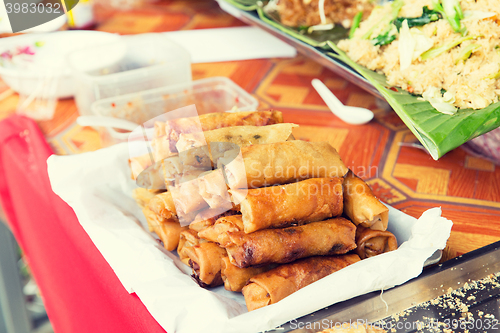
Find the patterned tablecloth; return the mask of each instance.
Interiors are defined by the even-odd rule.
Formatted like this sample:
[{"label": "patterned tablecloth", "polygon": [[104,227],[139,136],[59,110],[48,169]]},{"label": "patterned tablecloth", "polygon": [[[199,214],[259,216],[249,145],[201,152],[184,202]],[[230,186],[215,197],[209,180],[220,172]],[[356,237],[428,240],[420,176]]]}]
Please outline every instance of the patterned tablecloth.
[{"label": "patterned tablecloth", "polygon": [[[418,141],[386,103],[378,100],[368,93],[339,77],[315,62],[300,55],[292,59],[265,59],[192,65],[193,79],[220,76],[228,77],[259,100],[259,109],[273,109],[284,111],[285,122],[293,122],[301,125],[294,133],[297,139],[312,140],[326,140],[338,149],[345,163],[369,183],[379,198],[410,215],[417,217],[428,208],[441,206],[444,216],[455,222],[444,255],[445,260],[500,240],[500,168],[487,160],[471,155],[461,148],[452,151],[438,161],[434,161],[426,152],[418,147]],[[97,30],[125,34],[238,26],[245,25],[222,11],[213,0],[191,0],[187,1],[162,1],[126,11],[118,11],[96,7]],[[86,152],[99,149],[101,145],[98,133],[92,128],[78,126],[75,122],[78,112],[72,99],[59,101],[54,119],[38,123],[56,153],[61,154]],[[366,107],[374,111],[375,119],[367,125],[353,126],[345,124],[332,114],[310,84],[312,78],[320,78],[341,100],[349,105]],[[14,112],[19,97],[14,94],[0,101],[0,120]],[[0,93],[8,88],[0,82]]]}]

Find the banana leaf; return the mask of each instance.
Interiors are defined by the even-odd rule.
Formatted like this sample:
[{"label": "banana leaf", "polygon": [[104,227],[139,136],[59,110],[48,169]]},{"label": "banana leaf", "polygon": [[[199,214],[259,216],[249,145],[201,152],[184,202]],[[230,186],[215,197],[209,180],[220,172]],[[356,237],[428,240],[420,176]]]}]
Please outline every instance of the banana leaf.
[{"label": "banana leaf", "polygon": [[[349,66],[370,82],[387,101],[402,120],[418,139],[434,159],[438,159],[448,152],[476,137],[486,133],[500,126],[500,102],[494,103],[483,109],[478,110],[468,109],[460,109],[455,115],[446,115],[436,110],[429,102],[422,100],[418,97],[398,88],[391,87],[387,84],[385,76],[370,70],[354,62],[342,51],[335,45],[340,39],[347,38],[348,30],[341,27],[328,31],[317,31],[309,34],[300,29],[288,27],[279,23],[279,18],[273,13],[265,13],[262,2],[257,0],[222,0],[240,9],[248,11],[256,11],[261,21],[292,37],[317,48],[319,52],[325,53],[341,66]],[[254,2],[253,6],[243,8],[242,2]]]},{"label": "banana leaf", "polygon": [[500,126],[500,102],[494,103],[483,109],[478,110],[468,109],[460,109],[455,115],[447,115],[438,111],[428,102],[405,91],[389,87],[384,76],[368,69],[354,62],[332,42],[327,42],[328,46],[337,53],[326,53],[330,56],[346,63],[368,80],[384,97],[398,115],[419,140],[434,159],[438,159],[448,152],[468,141],[480,135],[490,131]]},{"label": "banana leaf", "polygon": [[259,2],[260,4],[260,0],[223,0],[226,2],[230,4],[239,9],[246,11],[253,11],[257,9],[258,5]]}]

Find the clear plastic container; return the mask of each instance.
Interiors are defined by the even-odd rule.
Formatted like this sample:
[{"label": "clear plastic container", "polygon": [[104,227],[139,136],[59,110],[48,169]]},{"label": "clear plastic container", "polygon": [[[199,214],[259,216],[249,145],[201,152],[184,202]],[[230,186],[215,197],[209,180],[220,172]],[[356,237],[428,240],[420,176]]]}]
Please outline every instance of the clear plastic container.
[{"label": "clear plastic container", "polygon": [[190,54],[186,50],[160,34],[141,34],[143,35],[125,36],[116,42],[76,51],[68,55],[68,62],[73,72],[76,83],[76,89],[75,98],[77,106],[81,115],[91,115],[91,105],[94,101],[102,99],[180,83],[186,83],[192,81]]},{"label": "clear plastic container", "polygon": [[[93,103],[92,108],[93,113],[97,115],[115,117],[132,121],[140,125],[155,117],[167,112],[186,106],[194,104],[199,114],[218,112],[245,111],[252,111],[257,109],[258,101],[252,96],[228,78],[224,77],[214,77],[195,81],[185,84],[179,84],[140,92],[117,97],[104,99]],[[128,140],[129,132],[120,132],[112,128],[104,128],[100,130],[103,147]]]}]

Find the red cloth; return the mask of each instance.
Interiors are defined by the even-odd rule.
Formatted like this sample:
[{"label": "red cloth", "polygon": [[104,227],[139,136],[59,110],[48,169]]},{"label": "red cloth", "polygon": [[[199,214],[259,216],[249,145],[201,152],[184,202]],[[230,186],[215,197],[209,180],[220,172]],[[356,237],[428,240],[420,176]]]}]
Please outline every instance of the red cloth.
[{"label": "red cloth", "polygon": [[53,153],[35,122],[27,118],[19,116],[13,116],[0,123],[0,195],[1,203],[15,237],[28,258],[30,267],[43,296],[48,315],[56,332],[66,333],[127,332],[165,332],[153,318],[135,294],[129,295],[123,287],[112,270],[78,222],[73,210],[52,191],[48,177],[46,160]]}]

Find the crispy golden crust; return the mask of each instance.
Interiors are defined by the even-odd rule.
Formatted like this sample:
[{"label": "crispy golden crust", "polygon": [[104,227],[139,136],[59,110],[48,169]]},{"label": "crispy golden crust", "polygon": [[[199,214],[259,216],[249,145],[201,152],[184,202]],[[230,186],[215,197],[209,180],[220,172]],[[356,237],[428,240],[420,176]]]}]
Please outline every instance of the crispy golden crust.
[{"label": "crispy golden crust", "polygon": [[172,192],[163,192],[156,195],[149,200],[148,204],[148,208],[156,214],[161,217],[165,219],[176,219],[177,215],[174,202],[172,196]]},{"label": "crispy golden crust", "polygon": [[246,286],[242,290],[248,310],[251,311],[264,306],[275,303],[304,287],[324,277],[360,260],[358,256],[353,254],[338,256],[330,256],[312,257],[298,260],[292,263],[279,266],[269,271],[257,275],[251,278]]},{"label": "crispy golden crust", "polygon": [[[213,130],[203,132],[187,133],[180,134],[179,140],[176,145],[177,151],[184,151],[192,149],[195,147],[203,147],[209,144],[210,156],[212,161],[216,163],[217,159],[223,155],[225,151],[240,147],[245,147],[260,144],[267,144],[286,141],[291,136],[293,128],[299,126],[291,123],[281,123],[265,126],[237,126],[225,127]],[[208,156],[208,149],[206,153]]]},{"label": "crispy golden crust", "polygon": [[148,190],[143,188],[136,188],[135,190],[134,188],[132,195],[137,204],[142,208],[146,207],[151,199],[155,197],[155,194]]},{"label": "crispy golden crust", "polygon": [[298,140],[245,147],[241,148],[241,154],[243,158],[244,169],[240,163],[231,163],[231,155],[227,160],[223,157],[220,161],[224,166],[230,188],[258,188],[264,186],[288,183],[309,178],[336,177],[342,177],[347,173],[348,169],[342,161],[336,150],[328,142],[307,142]]},{"label": "crispy golden crust", "polygon": [[387,231],[374,230],[360,226],[358,226],[356,232],[356,241],[357,247],[356,251],[362,260],[363,259],[378,255],[387,252],[395,250],[398,248],[397,239],[391,232]]},{"label": "crispy golden crust", "polygon": [[185,251],[186,248],[194,246],[206,241],[198,237],[198,234],[195,230],[187,229],[180,232],[179,243],[177,249],[178,255],[182,262],[189,266],[189,258]]},{"label": "crispy golden crust", "polygon": [[219,217],[214,224],[199,232],[200,237],[217,243],[223,246],[227,245],[230,240],[227,234],[228,231],[239,231],[243,230],[243,223],[241,215],[234,215],[232,216]]},{"label": "crispy golden crust", "polygon": [[221,276],[226,290],[237,292],[241,292],[242,289],[250,278],[256,275],[267,271],[275,267],[275,265],[269,265],[257,267],[240,268],[230,263],[229,257],[223,257],[221,265]]},{"label": "crispy golden crust", "polygon": [[351,220],[354,224],[359,225],[376,230],[387,230],[389,209],[377,199],[368,185],[350,171],[345,177],[343,182],[344,200],[344,212]]},{"label": "crispy golden crust", "polygon": [[146,154],[142,155],[129,158],[129,165],[131,172],[131,179],[136,180],[139,174],[148,167],[152,165],[153,163],[152,156],[149,154]]},{"label": "crispy golden crust", "polygon": [[189,259],[188,261],[189,265],[192,269],[193,277],[201,286],[206,288],[218,286],[223,284],[221,276],[221,262],[223,257],[227,255],[225,250],[212,242],[199,243],[200,244],[185,248],[184,252]]},{"label": "crispy golden crust", "polygon": [[149,231],[152,233],[156,226],[161,224],[165,219],[159,216],[154,212],[146,206],[142,208],[142,211],[146,219]]},{"label": "crispy golden crust", "polygon": [[143,208],[143,212],[146,218],[148,225],[150,231],[156,233],[163,243],[165,248],[169,251],[172,251],[176,249],[178,244],[181,231],[186,230],[188,227],[182,227],[178,221],[174,219],[166,219],[158,215],[147,207]]},{"label": "crispy golden crust", "polygon": [[[203,211],[195,217],[195,219],[191,224],[190,222],[189,228],[198,232],[199,233],[210,227],[214,225],[218,219],[223,218],[221,217],[231,216],[237,213],[237,212],[231,210],[220,214],[215,213],[214,214],[215,210],[208,209]],[[209,240],[211,239],[206,238]]]},{"label": "crispy golden crust", "polygon": [[255,231],[272,227],[285,227],[294,223],[301,224],[308,222],[314,222],[341,215],[343,210],[342,182],[342,178],[313,178],[286,185],[268,187],[248,190],[246,197],[240,204],[245,233],[250,233]]},{"label": "crispy golden crust", "polygon": [[245,268],[250,266],[274,263],[288,263],[298,259],[311,256],[324,255],[344,254],[356,247],[355,238],[356,227],[349,221],[343,218],[337,218],[324,221],[311,223],[301,226],[292,227],[281,229],[270,229],[262,230],[247,234],[241,231],[233,232],[227,232],[230,241],[225,247],[228,253],[231,263],[241,268]]},{"label": "crispy golden crust", "polygon": [[158,147],[156,155],[163,158],[170,156],[178,151],[176,145],[182,133],[187,133],[200,132],[200,126],[202,131],[209,131],[225,127],[250,125],[255,126],[264,126],[283,122],[283,117],[281,112],[277,111],[250,111],[252,112],[215,113],[203,114],[198,117],[182,118],[171,120],[165,123],[155,122],[155,130],[156,138],[164,137],[164,140],[155,141],[154,145]]}]

